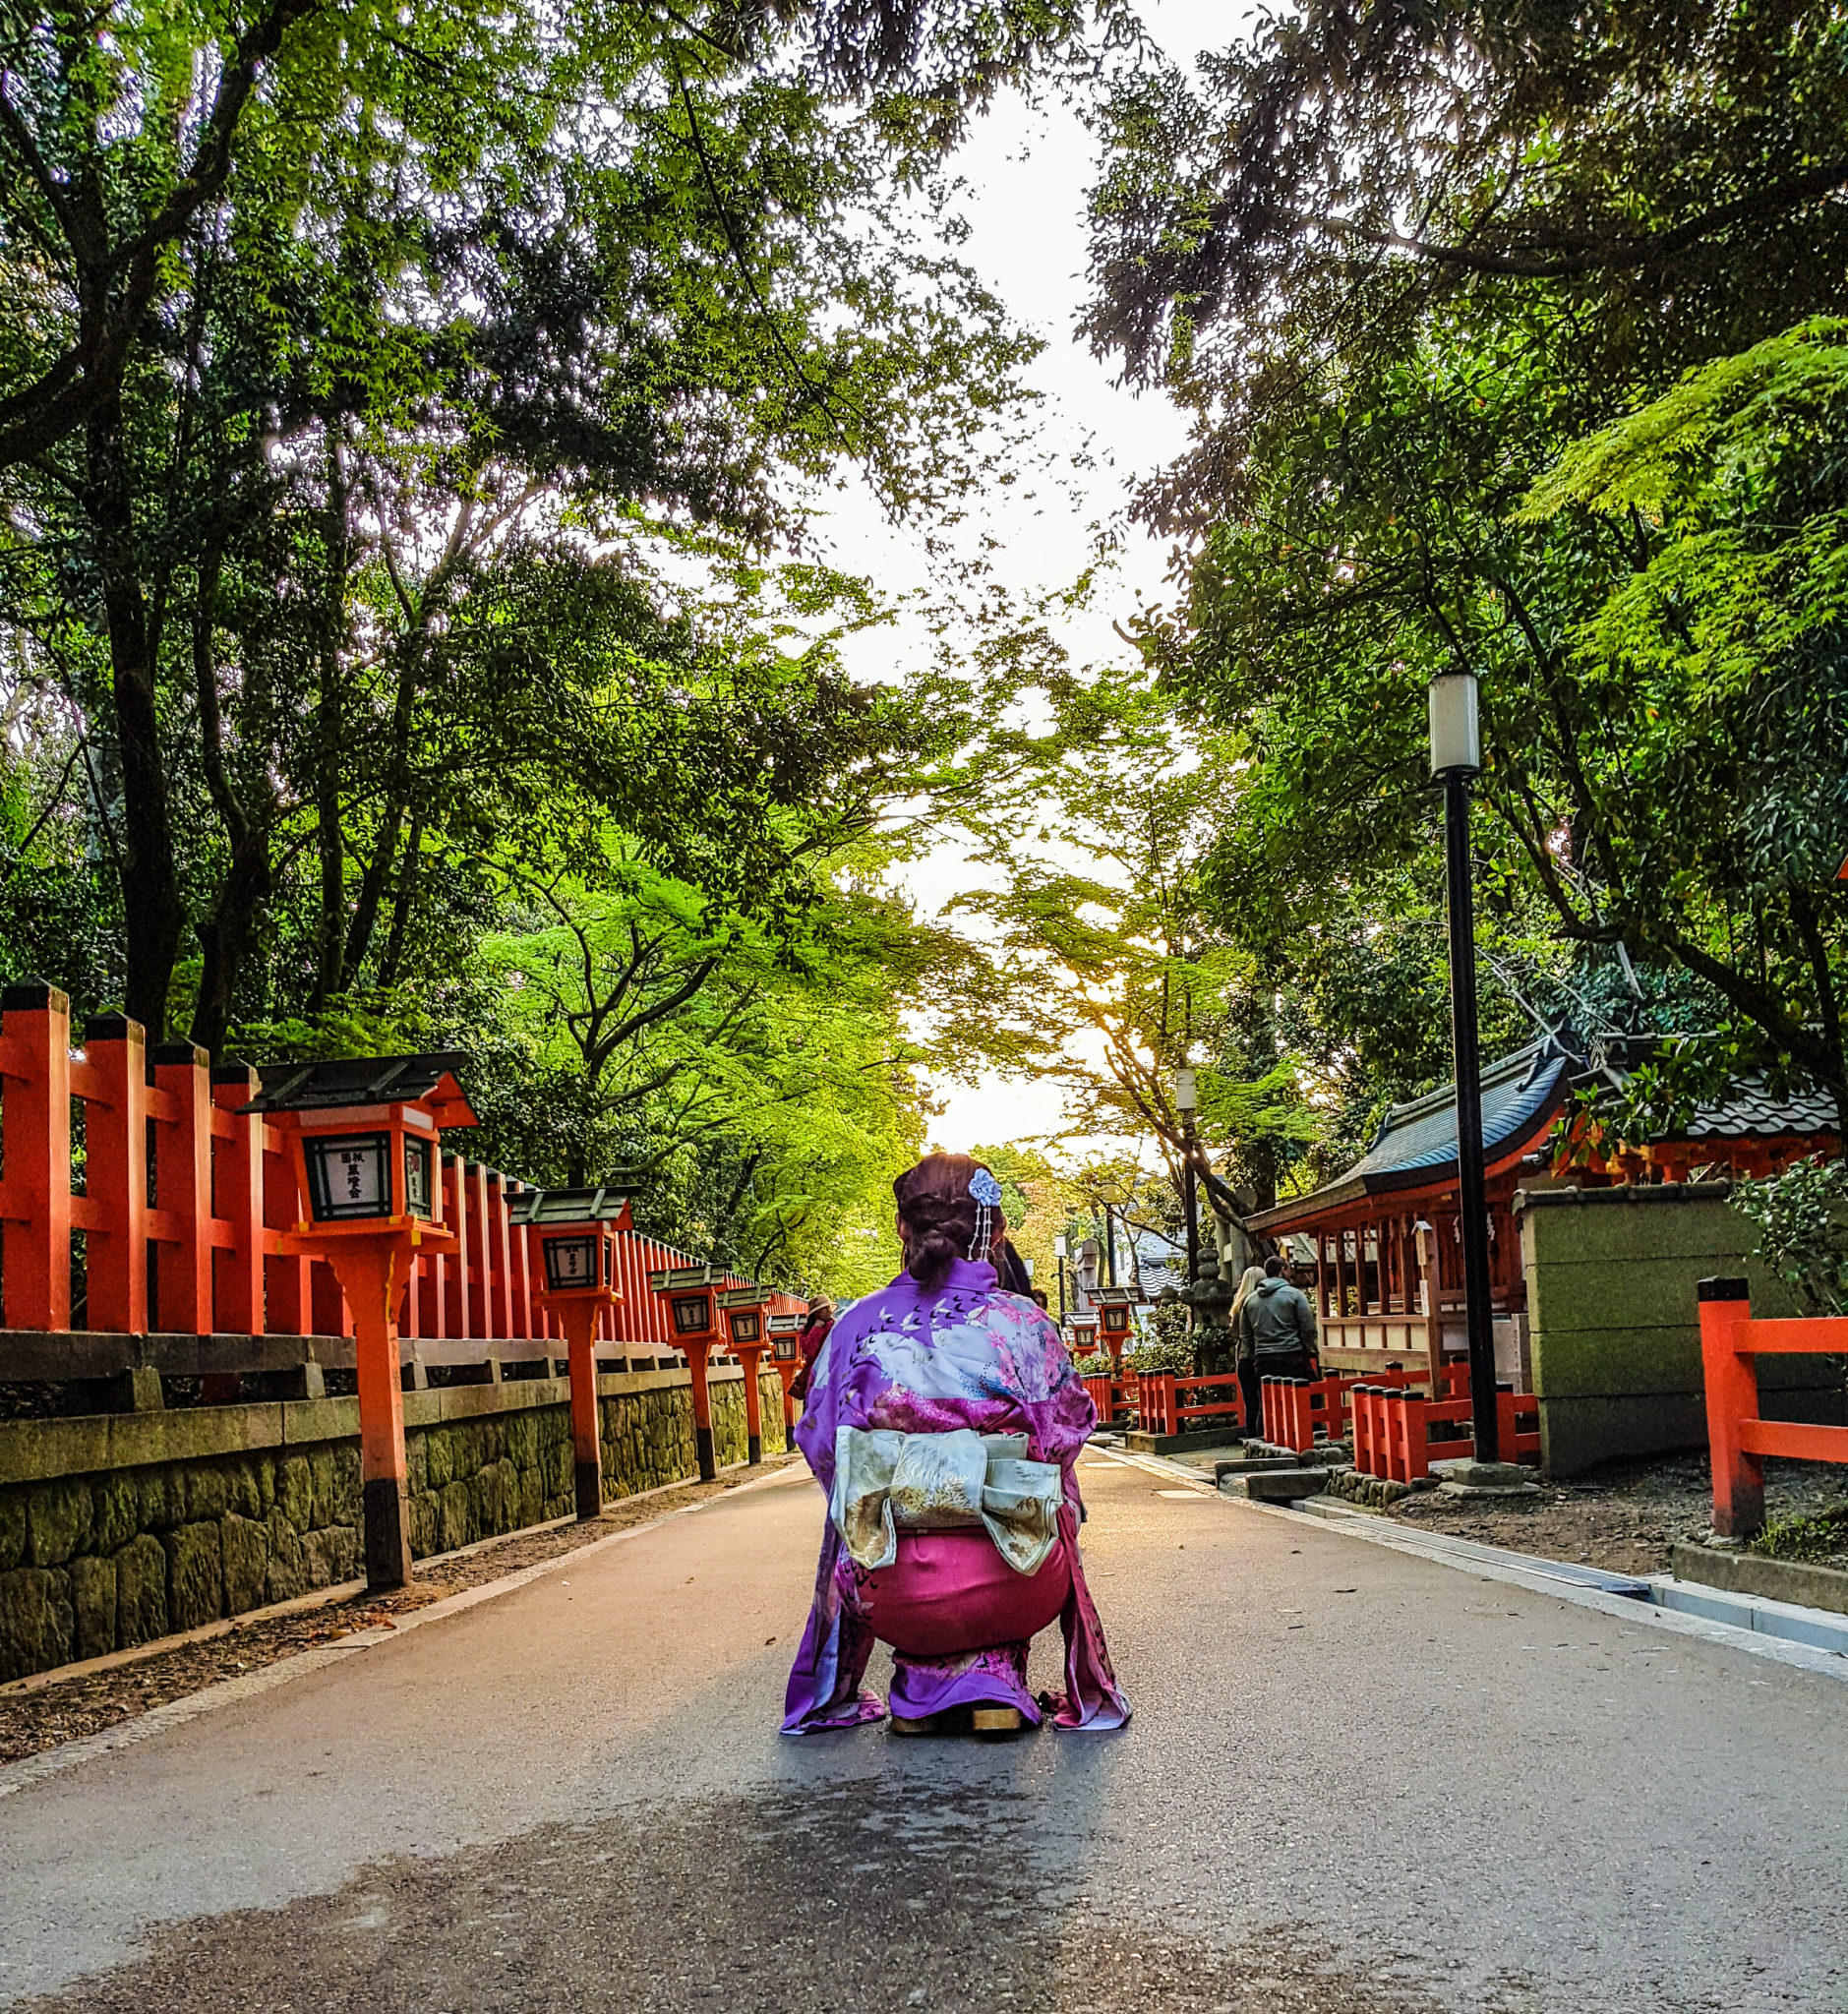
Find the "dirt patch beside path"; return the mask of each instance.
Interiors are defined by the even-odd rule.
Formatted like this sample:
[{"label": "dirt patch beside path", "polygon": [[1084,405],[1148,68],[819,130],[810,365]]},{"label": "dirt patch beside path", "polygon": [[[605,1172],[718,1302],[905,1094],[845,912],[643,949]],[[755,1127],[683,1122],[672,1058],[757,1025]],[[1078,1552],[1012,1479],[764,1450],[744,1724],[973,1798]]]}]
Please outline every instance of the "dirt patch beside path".
[{"label": "dirt patch beside path", "polygon": [[[1387,1514],[1399,1522],[1549,1558],[1636,1573],[1666,1572],[1673,1542],[1703,1539],[1710,1529],[1711,1484],[1707,1456],[1702,1453],[1615,1466],[1570,1483],[1546,1483],[1539,1496],[1498,1505],[1451,1500],[1436,1492],[1416,1494],[1393,1506]],[[1809,1516],[1848,1501],[1848,1473],[1829,1465],[1772,1459],[1766,1462],[1767,1517]]]},{"label": "dirt patch beside path", "polygon": [[365,1629],[392,1626],[392,1618],[546,1561],[776,1472],[799,1457],[786,1456],[728,1472],[712,1484],[690,1484],[612,1504],[597,1522],[519,1532],[460,1554],[418,1564],[411,1585],[377,1598],[363,1594],[349,1600],[284,1616],[235,1623],[223,1633],[102,1670],[52,1681],[30,1691],[0,1695],[0,1764],[96,1733],[178,1698]]}]

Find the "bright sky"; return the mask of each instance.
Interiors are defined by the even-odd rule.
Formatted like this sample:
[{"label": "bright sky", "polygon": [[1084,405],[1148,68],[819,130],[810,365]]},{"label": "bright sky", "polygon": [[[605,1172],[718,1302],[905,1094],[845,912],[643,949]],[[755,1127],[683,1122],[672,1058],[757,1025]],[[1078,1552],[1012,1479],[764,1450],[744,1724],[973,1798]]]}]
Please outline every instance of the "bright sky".
[{"label": "bright sky", "polygon": [[[1048,343],[1028,378],[1042,394],[1041,437],[1061,464],[1030,497],[996,492],[986,527],[1003,544],[1002,576],[1023,600],[1070,585],[1091,562],[1095,526],[1119,518],[1134,481],[1171,459],[1185,444],[1185,423],[1159,393],[1139,398],[1111,382],[1111,369],[1073,339],[1089,257],[1083,202],[1095,175],[1095,143],[1075,112],[1055,104],[1034,110],[1013,98],[1000,100],[974,132],[957,164],[973,190],[966,209],[973,231],[961,254],[1023,323]],[[988,1076],[974,1087],[938,1084],[946,1108],[932,1126],[932,1144],[953,1151],[1051,1133],[1061,1124],[1061,1095],[1053,1085]],[[1123,647],[1110,626],[1142,602],[1163,598],[1164,546],[1133,531],[1118,556],[1113,580],[1056,633],[1078,663],[1120,657]],[[897,589],[927,584],[914,549],[865,513],[837,520],[832,529],[839,563]],[[1144,24],[1172,59],[1188,66],[1203,47],[1221,45],[1236,32],[1242,12],[1198,0],[1143,0]],[[905,881],[922,908],[931,913],[975,879],[959,850],[945,846],[910,869]],[[854,668],[875,677],[908,642],[888,629],[865,636]],[[1079,467],[1074,459],[1088,443],[1093,466]]]}]

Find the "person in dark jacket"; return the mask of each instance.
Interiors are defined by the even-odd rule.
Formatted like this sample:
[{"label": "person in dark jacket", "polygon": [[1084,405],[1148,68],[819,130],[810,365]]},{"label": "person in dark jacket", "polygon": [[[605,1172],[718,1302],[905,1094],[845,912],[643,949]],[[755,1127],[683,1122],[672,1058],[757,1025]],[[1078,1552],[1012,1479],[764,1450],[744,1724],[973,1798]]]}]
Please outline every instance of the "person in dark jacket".
[{"label": "person in dark jacket", "polygon": [[1283,1259],[1274,1256],[1265,1262],[1265,1276],[1244,1298],[1236,1322],[1237,1371],[1249,1433],[1255,1436],[1261,1431],[1261,1380],[1266,1377],[1320,1377],[1316,1316],[1307,1298],[1287,1278]]}]

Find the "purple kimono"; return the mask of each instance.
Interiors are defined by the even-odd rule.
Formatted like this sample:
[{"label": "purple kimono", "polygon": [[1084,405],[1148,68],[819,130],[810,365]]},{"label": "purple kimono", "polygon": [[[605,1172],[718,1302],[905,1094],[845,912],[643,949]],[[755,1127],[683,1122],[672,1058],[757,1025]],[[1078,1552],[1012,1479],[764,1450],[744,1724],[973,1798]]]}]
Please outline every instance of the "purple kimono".
[{"label": "purple kimono", "polygon": [[[1072,1589],[1060,1620],[1065,1645],[1066,1693],[1053,1704],[1055,1727],[1101,1731],[1123,1727],[1131,1710],[1114,1681],[1099,1619],[1084,1580],[1078,1552],[1079,1493],[1072,1466],[1096,1423],[1095,1409],[1052,1322],[1026,1298],[997,1290],[995,1270],[985,1264],[959,1261],[933,1293],[903,1273],[889,1287],[855,1304],[840,1317],[812,1369],[807,1406],[795,1438],[825,1493],[833,1489],[837,1430],[842,1426],[919,1434],[970,1429],[982,1434],[1026,1433],[1029,1459],[1061,1463],[1065,1481],[1058,1541],[1069,1565]],[[800,1735],[845,1728],[884,1717],[885,1706],[861,1684],[874,1640],[858,1592],[864,1576],[830,1518],[825,1526],[811,1613],[788,1687],[783,1734]],[[1014,1704],[1030,1724],[1040,1723],[1041,1707],[1027,1686],[1027,1645],[1021,1642],[935,1660],[896,1654],[890,1710],[906,1718],[923,1718],[972,1701]]]}]

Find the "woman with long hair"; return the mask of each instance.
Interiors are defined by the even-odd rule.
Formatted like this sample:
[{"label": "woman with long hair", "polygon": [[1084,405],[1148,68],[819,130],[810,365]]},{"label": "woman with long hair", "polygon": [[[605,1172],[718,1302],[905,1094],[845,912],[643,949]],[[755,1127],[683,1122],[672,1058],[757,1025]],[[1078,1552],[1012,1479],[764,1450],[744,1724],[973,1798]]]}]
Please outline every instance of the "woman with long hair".
[{"label": "woman with long hair", "polygon": [[[813,1365],[797,1442],[830,1501],[812,1608],[789,1685],[783,1733],[798,1736],[882,1719],[887,1708],[862,1682],[875,1639],[893,1648],[892,1727],[905,1734],[971,1725],[978,1733],[1038,1724],[1048,1709],[1057,1728],[1101,1731],[1124,1726],[1131,1710],[1117,1687],[1079,1559],[1076,1455],[1096,1426],[1096,1411],[1052,1322],[1026,1297],[997,1284],[1006,1227],[998,1180],[968,1155],[929,1155],[893,1185],[906,1269],[888,1287],[854,1304],[836,1323]],[[1036,1698],[1026,1680],[1030,1637],[1057,1619],[1065,1640],[1065,1691]]]}]

